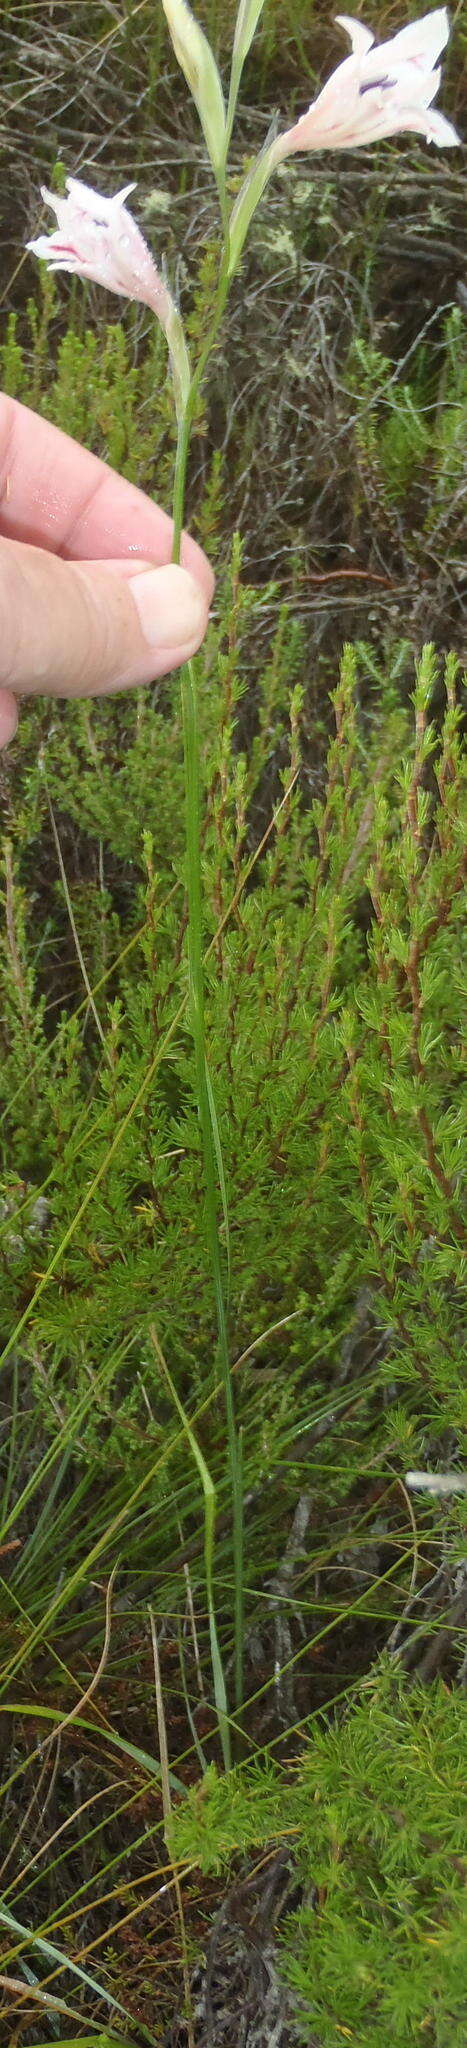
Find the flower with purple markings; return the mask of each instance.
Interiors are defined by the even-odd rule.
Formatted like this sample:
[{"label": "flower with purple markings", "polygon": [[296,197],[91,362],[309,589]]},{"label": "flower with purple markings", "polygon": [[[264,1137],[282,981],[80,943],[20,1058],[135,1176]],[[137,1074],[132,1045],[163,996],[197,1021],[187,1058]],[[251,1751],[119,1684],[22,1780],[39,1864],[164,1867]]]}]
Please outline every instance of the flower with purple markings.
[{"label": "flower with purple markings", "polygon": [[440,86],[441,73],[437,60],[449,37],[449,18],[446,8],[440,8],[407,26],[384,44],[376,45],[373,33],[357,20],[346,16],[335,17],[350,38],[353,53],[338,66],[316,100],[294,126],[278,138],[272,153],[276,162],[300,150],[349,149],[373,143],[402,131],[414,131],[440,147],[459,144],[459,138],[452,124],[431,106]]},{"label": "flower with purple markings", "polygon": [[190,367],[180,316],[166,284],[157,269],[143,236],[124,201],[135,188],[132,183],[109,199],[75,178],[66,180],[66,198],[56,195],[41,187],[42,198],[55,211],[57,226],[50,235],[43,234],[27,244],[28,250],[47,262],[51,271],[68,271],[95,282],[120,295],[147,304],[157,317],[165,333],[171,358],[177,413],[182,413],[190,383]]},{"label": "flower with purple markings", "polygon": [[70,271],[101,284],[110,291],[148,303],[165,326],[169,296],[142,235],[124,202],[135,187],[131,184],[109,199],[79,180],[69,177],[66,182],[67,197],[61,197],[41,187],[43,201],[55,211],[57,227],[48,235],[43,234],[26,245],[35,255],[47,261],[49,269]]}]

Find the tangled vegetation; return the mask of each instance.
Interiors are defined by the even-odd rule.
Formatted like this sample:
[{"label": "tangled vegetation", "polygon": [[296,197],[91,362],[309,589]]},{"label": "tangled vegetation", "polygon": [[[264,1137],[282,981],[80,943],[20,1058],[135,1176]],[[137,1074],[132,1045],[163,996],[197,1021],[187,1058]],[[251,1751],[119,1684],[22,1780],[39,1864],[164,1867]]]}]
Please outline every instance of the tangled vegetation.
[{"label": "tangled vegetation", "polygon": [[[2,1063],[0,1664],[2,2023],[14,2048],[62,2041],[238,2048],[247,2014],[249,2045],[461,2048],[465,2003],[465,1832],[461,1824],[465,1709],[467,1578],[463,1495],[412,1503],[407,1468],[456,1469],[465,1461],[462,954],[465,901],[465,775],[462,746],[467,365],[459,164],[438,165],[414,144],[340,161],[304,162],[278,184],[259,217],[198,409],[189,490],[190,523],[219,568],[215,607],[198,671],[203,783],[202,833],[207,1040],[223,1160],[219,1220],[243,1472],[244,1705],[229,1726],[233,1768],[224,1771],[218,1657],[232,1701],[234,1567],[226,1435],[206,1234],[194,1062],[187,1016],[187,868],[178,680],[115,701],[29,705],[2,769],[4,919],[0,954]],[[82,168],[110,183],[137,175],[140,216],[176,275],[194,351],[205,327],[217,251],[214,203],[193,116],[170,60],[161,11],[151,5],[30,7],[11,0],[5,14],[6,163],[13,167],[27,239],[40,178]],[[162,349],[138,307],[106,321],[98,295],[34,280],[10,219],[4,233],[0,383],[170,505],[175,440]],[[242,122],[246,158],[279,101],[298,108],[331,56],[331,25],[287,0],[270,0],[246,75]],[[450,112],[462,123],[464,28],[458,23],[450,74]],[[222,56],[229,10],[203,9]],[[378,33],[394,25],[377,5]]]}]

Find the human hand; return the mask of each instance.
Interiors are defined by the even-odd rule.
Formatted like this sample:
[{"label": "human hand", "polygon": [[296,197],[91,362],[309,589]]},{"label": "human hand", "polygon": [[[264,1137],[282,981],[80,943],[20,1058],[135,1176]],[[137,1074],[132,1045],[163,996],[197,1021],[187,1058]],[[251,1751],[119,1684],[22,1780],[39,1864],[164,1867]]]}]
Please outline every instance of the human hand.
[{"label": "human hand", "polygon": [[16,731],[19,696],[44,693],[55,697],[99,696],[151,682],[167,674],[195,652],[203,639],[215,581],[204,553],[188,535],[183,535],[180,567],[171,563],[172,521],[147,496],[45,420],[6,395],[0,393],[0,747],[7,745]]}]

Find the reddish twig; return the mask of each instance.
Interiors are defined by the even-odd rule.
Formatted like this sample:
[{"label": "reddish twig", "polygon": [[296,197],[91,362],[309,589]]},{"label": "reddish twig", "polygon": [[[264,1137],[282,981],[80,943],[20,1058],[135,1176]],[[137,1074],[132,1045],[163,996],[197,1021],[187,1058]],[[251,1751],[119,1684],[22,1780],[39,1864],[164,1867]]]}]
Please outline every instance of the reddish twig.
[{"label": "reddish twig", "polygon": [[374,582],[391,589],[395,587],[393,580],[384,574],[363,568],[350,568],[333,569],[326,572],[320,572],[308,570],[300,577],[300,581],[310,581],[314,583],[326,583],[331,580],[342,579],[356,579]]}]

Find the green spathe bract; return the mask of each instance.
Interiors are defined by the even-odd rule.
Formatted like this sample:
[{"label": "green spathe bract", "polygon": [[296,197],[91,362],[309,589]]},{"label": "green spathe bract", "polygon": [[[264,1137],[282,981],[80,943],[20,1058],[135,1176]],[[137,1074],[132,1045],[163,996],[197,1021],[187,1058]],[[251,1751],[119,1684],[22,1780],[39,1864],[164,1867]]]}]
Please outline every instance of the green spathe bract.
[{"label": "green spathe bract", "polygon": [[237,270],[246,239],[249,227],[274,169],[274,155],[272,142],[268,139],[263,150],[247,174],[232,208],[229,225],[229,277],[233,278]]}]

